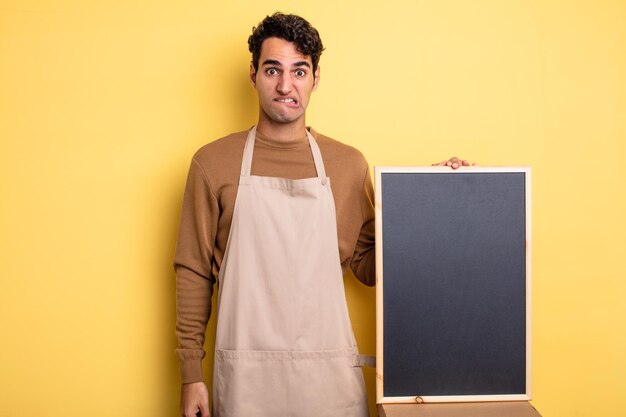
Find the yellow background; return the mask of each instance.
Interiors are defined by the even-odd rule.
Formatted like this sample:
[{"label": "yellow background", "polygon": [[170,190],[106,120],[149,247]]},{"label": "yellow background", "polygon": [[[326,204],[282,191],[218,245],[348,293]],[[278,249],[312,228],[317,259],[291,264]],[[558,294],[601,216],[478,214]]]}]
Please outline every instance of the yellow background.
[{"label": "yellow background", "polygon": [[[456,154],[484,165],[529,165],[533,167],[533,404],[545,417],[626,416],[626,284],[624,266],[626,255],[626,3],[618,0],[580,1],[501,0],[276,2],[270,1],[1,1],[0,6],[0,207],[1,211],[0,366],[0,416],[174,416],[178,414],[178,380],[174,330],[174,277],[171,265],[184,182],[192,153],[204,143],[255,123],[256,97],[247,80],[249,56],[246,41],[252,26],[275,9],[304,15],[320,30],[327,49],[321,58],[322,80],[309,109],[307,122],[320,131],[360,148],[372,165],[425,165]],[[374,290],[360,285],[350,276],[347,285],[355,331],[363,352],[374,352]],[[373,372],[366,373],[372,399]]]}]

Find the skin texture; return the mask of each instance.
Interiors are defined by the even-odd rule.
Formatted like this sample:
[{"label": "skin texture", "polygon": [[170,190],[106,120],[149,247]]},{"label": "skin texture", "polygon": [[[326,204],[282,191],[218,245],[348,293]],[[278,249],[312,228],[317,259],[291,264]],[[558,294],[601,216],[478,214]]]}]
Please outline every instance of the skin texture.
[{"label": "skin texture", "polygon": [[450,159],[442,161],[441,162],[432,164],[432,166],[447,166],[452,168],[453,169],[458,169],[459,167],[466,166],[476,166],[476,163],[471,163],[466,160],[460,159],[456,157],[455,157],[450,158]]},{"label": "skin texture", "polygon": [[182,417],[197,417],[195,416],[207,417],[211,416],[209,404],[208,391],[206,384],[203,382],[195,382],[197,383],[183,384],[181,388],[181,403],[180,412]]},{"label": "skin texture", "polygon": [[257,125],[257,129],[265,135],[280,140],[291,140],[295,137],[301,137],[305,135],[305,114],[312,92],[316,90],[320,79],[320,67],[313,74],[311,57],[300,53],[294,44],[283,39],[273,37],[265,40],[262,44],[258,72],[250,64],[250,79],[257,92],[259,103],[259,117]]}]

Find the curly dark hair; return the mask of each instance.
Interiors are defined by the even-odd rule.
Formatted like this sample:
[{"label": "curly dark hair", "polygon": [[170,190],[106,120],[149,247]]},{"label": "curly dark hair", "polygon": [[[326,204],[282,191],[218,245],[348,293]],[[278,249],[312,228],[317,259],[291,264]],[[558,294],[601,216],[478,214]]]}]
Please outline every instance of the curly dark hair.
[{"label": "curly dark hair", "polygon": [[253,32],[248,39],[248,44],[249,50],[252,54],[252,60],[254,68],[258,71],[258,63],[261,51],[262,44],[265,39],[272,37],[276,37],[294,43],[298,51],[303,54],[311,57],[313,69],[313,74],[316,71],[320,57],[324,48],[318,32],[308,21],[301,17],[296,15],[277,12],[271,16],[267,16],[259,23],[257,27],[253,27]]}]

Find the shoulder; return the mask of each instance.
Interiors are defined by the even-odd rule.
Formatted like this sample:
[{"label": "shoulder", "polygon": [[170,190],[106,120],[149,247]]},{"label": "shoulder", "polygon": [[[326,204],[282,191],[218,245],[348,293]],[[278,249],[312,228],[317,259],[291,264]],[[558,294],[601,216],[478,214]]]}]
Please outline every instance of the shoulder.
[{"label": "shoulder", "polygon": [[194,153],[191,164],[191,171],[202,176],[216,195],[220,195],[224,187],[237,183],[239,176],[243,152],[247,135],[247,131],[241,131],[222,137],[203,146]]},{"label": "shoulder", "polygon": [[232,158],[237,158],[241,159],[241,157],[247,136],[247,131],[240,131],[228,135],[208,143],[197,150],[193,156],[193,160],[202,166],[211,165],[219,161],[229,160]]},{"label": "shoulder", "polygon": [[364,156],[358,149],[311,129],[311,132],[319,146],[325,163],[329,168],[333,166],[342,167],[342,171],[346,172],[346,170],[353,172],[357,175],[362,175],[368,168],[368,164]]}]

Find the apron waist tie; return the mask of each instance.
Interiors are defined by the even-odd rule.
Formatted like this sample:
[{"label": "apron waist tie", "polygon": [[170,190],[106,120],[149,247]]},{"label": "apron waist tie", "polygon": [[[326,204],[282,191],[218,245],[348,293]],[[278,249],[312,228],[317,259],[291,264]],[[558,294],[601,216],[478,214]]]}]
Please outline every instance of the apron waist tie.
[{"label": "apron waist tie", "polygon": [[372,367],[372,368],[376,367],[376,357],[372,355],[367,355],[359,354],[354,356],[353,362],[353,366],[356,367]]}]

